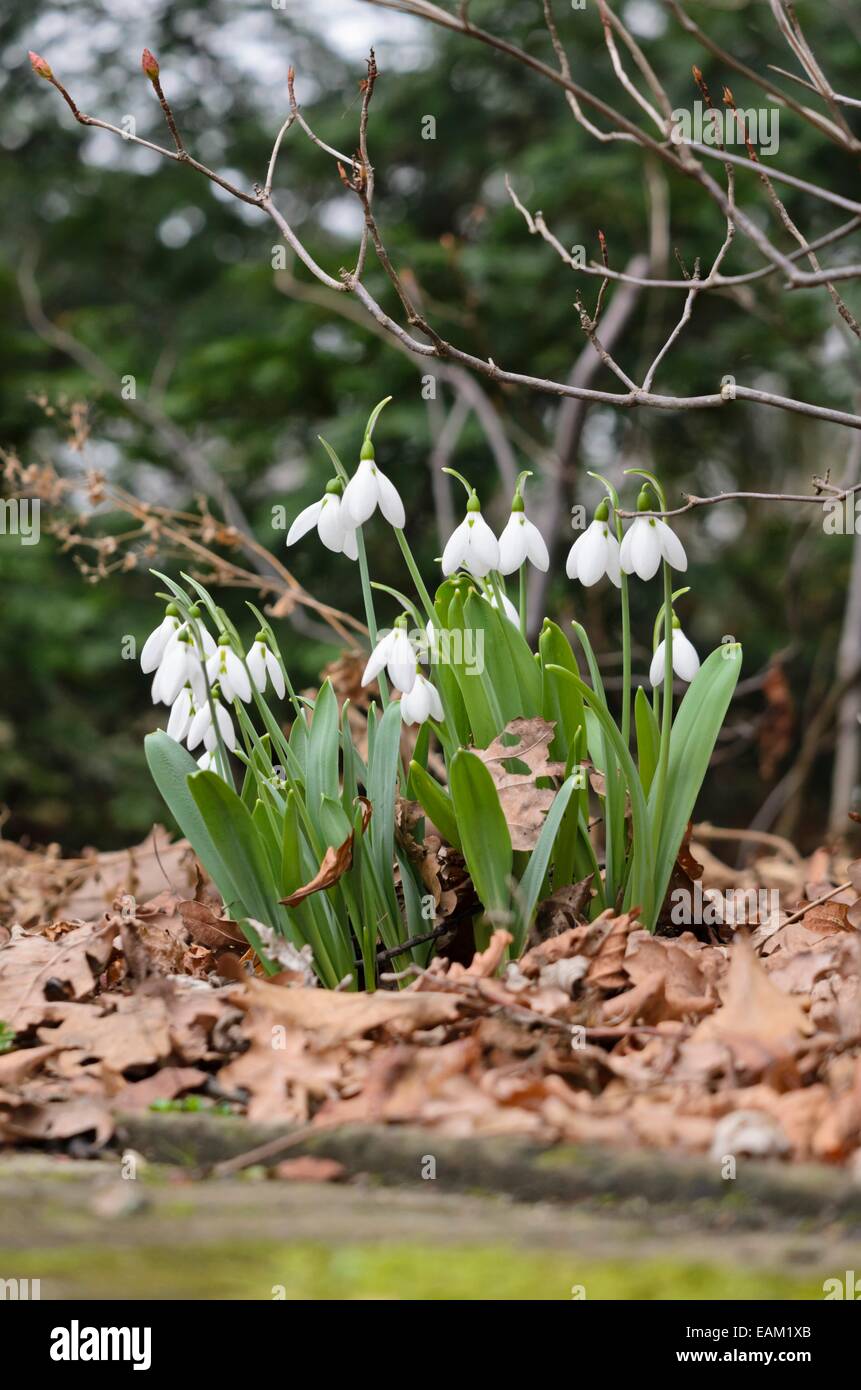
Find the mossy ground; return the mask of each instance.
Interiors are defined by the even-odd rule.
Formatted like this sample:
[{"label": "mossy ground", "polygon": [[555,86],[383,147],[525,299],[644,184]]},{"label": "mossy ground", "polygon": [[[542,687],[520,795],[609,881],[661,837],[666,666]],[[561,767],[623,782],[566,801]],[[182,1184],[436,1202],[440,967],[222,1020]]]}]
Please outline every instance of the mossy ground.
[{"label": "mossy ground", "polygon": [[121,1249],[78,1245],[54,1249],[0,1250],[0,1268],[20,1278],[40,1278],[42,1298],[275,1299],[347,1300],[352,1299],[571,1300],[574,1285],[584,1288],[586,1299],[635,1300],[717,1299],[721,1300],[822,1299],[822,1279],[700,1263],[685,1263],[669,1260],[595,1261],[544,1251],[526,1251],[503,1245],[481,1247],[410,1244],[326,1245],[310,1242],[291,1244],[259,1241],[172,1247],[146,1245]]}]

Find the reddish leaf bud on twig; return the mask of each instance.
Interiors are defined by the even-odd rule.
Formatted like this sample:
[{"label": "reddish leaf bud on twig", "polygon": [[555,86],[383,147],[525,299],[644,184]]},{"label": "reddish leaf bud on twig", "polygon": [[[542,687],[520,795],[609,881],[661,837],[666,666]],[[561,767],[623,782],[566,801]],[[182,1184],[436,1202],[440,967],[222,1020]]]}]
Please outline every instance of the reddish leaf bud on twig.
[{"label": "reddish leaf bud on twig", "polygon": [[141,66],[144,73],[150,80],[154,82],[158,79],[160,71],[159,63],[153,54],[148,48],[144,48],[141,60]]},{"label": "reddish leaf bud on twig", "polygon": [[38,75],[49,81],[53,80],[53,74],[51,68],[45,59],[33,51],[29,51],[28,55],[33,71]]}]

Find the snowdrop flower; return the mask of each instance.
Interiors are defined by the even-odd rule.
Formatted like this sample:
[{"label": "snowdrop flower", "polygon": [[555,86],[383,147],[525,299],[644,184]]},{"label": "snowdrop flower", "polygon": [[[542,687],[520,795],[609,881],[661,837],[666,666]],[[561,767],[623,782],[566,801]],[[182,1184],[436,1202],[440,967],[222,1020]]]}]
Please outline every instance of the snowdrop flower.
[{"label": "snowdrop flower", "polygon": [[281,665],[267,644],[265,633],[261,631],[257,635],[247,658],[248,670],[256,688],[262,694],[265,690],[268,676],[278,697],[283,699],[285,692],[285,682]]},{"label": "snowdrop flower", "polygon": [[304,509],[294,520],[287,534],[286,545],[291,546],[309,532],[315,525],[320,539],[327,548],[336,553],[343,553],[352,560],[356,560],[358,555],[354,523],[346,510],[342,496],[343,486],[341,480],[336,478],[330,481],[322,498]]},{"label": "snowdrop flower", "polygon": [[401,718],[406,725],[422,724],[431,716],[440,722],[445,718],[440,697],[434,685],[422,673],[417,673],[413,687],[409,692],[402,694],[400,702]]},{"label": "snowdrop flower", "polygon": [[203,754],[197,759],[197,766],[204,771],[209,771],[218,772],[217,760],[213,751],[205,750]]},{"label": "snowdrop flower", "polygon": [[605,573],[617,588],[621,587],[620,562],[620,545],[609,525],[609,505],[605,499],[600,503],[588,528],[579,536],[570,549],[566,564],[566,573],[570,579],[577,579],[586,587],[592,587]]},{"label": "snowdrop flower", "polygon": [[[502,609],[505,616],[519,629],[520,621],[518,609],[513,602],[509,599],[507,595],[502,594]],[[497,596],[494,594],[488,598],[485,594],[485,598],[494,609],[498,608]]]},{"label": "snowdrop flower", "polygon": [[370,439],[366,439],[362,447],[357,471],[348,483],[344,492],[342,504],[346,515],[354,528],[367,522],[378,505],[384,518],[396,529],[403,529],[405,522],[405,513],[402,501],[396,488],[376,465],[373,445]]},{"label": "snowdrop flower", "polygon": [[[638,516],[626,533],[621,544],[620,561],[622,570],[627,574],[636,573],[642,580],[649,580],[654,576],[663,560],[679,571],[687,570],[687,559],[682,543],[662,518]],[[648,489],[644,487],[639,494],[637,505],[639,511],[651,510],[652,503]]]},{"label": "snowdrop flower", "polygon": [[252,698],[249,678],[242,661],[230,645],[227,635],[222,635],[217,648],[208,659],[206,663],[206,674],[211,684],[217,681],[226,699],[231,702],[238,698],[247,704]]},{"label": "snowdrop flower", "polygon": [[186,684],[181,690],[172,705],[166,731],[169,737],[180,744],[186,738],[197,710],[196,704],[191,686]]},{"label": "snowdrop flower", "polygon": [[216,726],[226,747],[232,751],[236,748],[236,737],[232,720],[229,713],[223,706],[219,697],[220,693],[218,687],[213,687],[211,694],[215,715],[214,723],[209,700],[202,704],[192,720],[187,737],[187,746],[190,751],[197,747],[202,740],[206,751],[213,752],[217,746],[218,739],[216,731]]},{"label": "snowdrop flower", "polygon": [[400,691],[407,693],[411,691],[416,681],[417,654],[407,634],[405,625],[399,623],[378,641],[365,668],[361,682],[363,687],[376,678],[385,667],[393,686]]},{"label": "snowdrop flower", "polygon": [[450,576],[463,565],[476,578],[483,578],[492,570],[499,569],[500,557],[499,544],[491,529],[482,517],[478,497],[473,490],[467,504],[467,514],[463,521],[454,531],[446,544],[442,558],[442,568],[444,576]]},{"label": "snowdrop flower", "polygon": [[177,606],[171,603],[166,606],[164,620],[148,635],[141,654],[140,663],[143,673],[155,672],[163,659],[168,642],[180,629],[181,623]]},{"label": "snowdrop flower", "polygon": [[[678,618],[673,614],[672,633],[672,667],[675,675],[687,683],[691,682],[699,669],[701,663],[693,645],[681,630]],[[649,672],[649,678],[653,688],[661,685],[664,679],[665,667],[665,640],[661,640],[654,653]]]},{"label": "snowdrop flower", "polygon": [[522,494],[519,485],[512,502],[511,516],[499,539],[499,560],[497,568],[501,574],[507,575],[519,570],[527,559],[538,569],[546,572],[549,567],[549,553],[545,542],[539,530],[526,516]]},{"label": "snowdrop flower", "polygon": [[171,639],[153,680],[151,692],[153,703],[163,703],[172,706],[185,685],[189,684],[198,702],[205,697],[205,682],[203,668],[199,652],[195,648],[191,634],[187,629],[182,629]]}]

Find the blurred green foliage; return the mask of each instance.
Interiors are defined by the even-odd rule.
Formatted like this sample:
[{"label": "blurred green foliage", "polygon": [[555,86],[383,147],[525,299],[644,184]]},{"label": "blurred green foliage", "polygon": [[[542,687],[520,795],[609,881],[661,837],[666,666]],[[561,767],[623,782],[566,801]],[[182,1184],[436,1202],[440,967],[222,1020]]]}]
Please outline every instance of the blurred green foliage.
[{"label": "blurred green foliage", "polygon": [[[177,460],[83,369],[35,334],[23,309],[16,274],[32,268],[47,312],[203,447],[268,546],[284,547],[270,511],[280,501],[293,513],[317,496],[329,470],[315,436],[321,432],[350,461],[370,405],[389,392],[395,397],[378,431],[378,456],[407,501],[409,537],[430,571],[439,549],[427,463],[434,429],[415,364],[365,327],[283,294],[274,280],[272,223],[184,168],[74,122],[55,91],[31,75],[26,49],[42,52],[85,110],[117,123],[133,115],[139,135],[170,143],[139,61],[144,44],[154,50],[188,147],[246,187],[263,178],[273,138],[287,110],[286,67],[295,65],[299,99],[320,137],[349,152],[355,148],[362,46],[373,41],[380,69],[370,128],[379,221],[394,262],[416,276],[430,321],[460,346],[517,370],[563,378],[584,344],[573,300],[577,283],[548,246],[531,237],[504,192],[504,173],[565,244],[597,256],[600,227],[617,268],[648,245],[649,188],[663,187],[672,211],[668,273],[714,256],[724,231],[718,212],[690,183],[648,168],[628,145],[599,145],[573,122],[561,92],[515,63],[463,39],[352,0],[272,7],[249,0],[176,0],[139,7],[128,0],[32,0],[0,18],[4,224],[0,227],[1,442],[28,463],[50,460],[68,470],[95,467],[149,499],[186,506],[194,493]],[[3,619],[0,629],[0,800],[13,809],[5,834],[108,848],[141,837],[162,810],[144,764],[141,736],[159,722],[138,669],[119,655],[125,634],[142,639],[159,617],[145,570],[89,586],[51,539],[29,548],[0,537]],[[851,542],[823,536],[816,517],[768,507],[693,514],[681,526],[692,564],[682,623],[702,652],[730,633],[743,642],[748,676],[786,648],[792,690],[802,716],[816,708],[832,680]],[[575,502],[599,499],[585,468],[655,467],[672,493],[740,487],[804,489],[813,471],[844,477],[850,441],[842,429],[740,404],[729,410],[664,414],[591,409],[582,440]],[[678,394],[715,390],[724,374],[786,394],[851,409],[857,390],[856,358],[824,289],[782,296],[774,276],[741,297],[708,296],[658,375],[657,387]],[[274,196],[315,256],[334,273],[354,257],[357,207],[329,158],[293,129],[283,143]],[[642,41],[677,106],[697,99],[689,68],[699,61],[714,92],[730,80],[738,105],[761,106],[759,90],[726,70],[649,0],[622,6],[632,23],[662,31]],[[722,6],[691,4],[691,13],[727,48],[758,69],[791,62],[765,5],[740,1]],[[858,21],[850,4],[807,2],[797,10],[837,89],[858,92]],[[595,3],[576,13],[556,4],[576,79],[633,115],[608,65]],[[841,152],[784,112],[777,162],[794,173],[851,192],[855,172]],[[489,388],[524,468],[549,447],[557,403],[550,397]],[[617,355],[639,380],[681,311],[681,295],[671,291],[641,299]],[[763,800],[754,738],[709,784],[708,815],[744,824]],[[288,561],[313,594],[360,613],[356,572],[308,538]],[[470,17],[551,61],[538,0],[474,1]],[[560,560],[550,594],[555,617],[582,617],[602,651],[613,651],[616,619],[612,593],[572,591]],[[83,459],[70,450],[42,405],[78,399],[89,401],[93,436]],[[492,457],[473,419],[453,459],[490,498],[499,493]],[[301,685],[337,650],[285,631],[283,645]],[[812,238],[840,222],[838,211],[787,190],[787,207]],[[827,800],[828,748],[818,761],[803,829],[816,839]],[[373,577],[404,586],[397,547],[372,544]],[[648,641],[658,594],[635,585],[635,629]],[[367,283],[394,315],[398,303],[371,255]],[[725,270],[752,270],[761,262],[739,236]],[[755,177],[739,174],[739,199],[766,208]],[[742,718],[756,722],[764,704],[752,695]],[[422,139],[424,116],[436,117],[436,139]]]}]

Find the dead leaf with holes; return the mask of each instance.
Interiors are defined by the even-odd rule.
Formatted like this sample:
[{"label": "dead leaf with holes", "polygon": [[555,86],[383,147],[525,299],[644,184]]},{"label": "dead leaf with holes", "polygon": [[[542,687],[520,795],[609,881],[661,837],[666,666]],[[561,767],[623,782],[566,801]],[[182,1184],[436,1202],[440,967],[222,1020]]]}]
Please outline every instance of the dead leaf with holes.
[{"label": "dead leaf with holes", "polygon": [[537,787],[536,780],[548,778],[558,781],[564,776],[565,764],[550,759],[549,748],[555,733],[555,724],[537,717],[510,721],[501,734],[486,749],[475,749],[476,754],[485,764],[493,779],[506,820],[514,850],[533,850],[548,812],[555,796],[555,789]]}]

